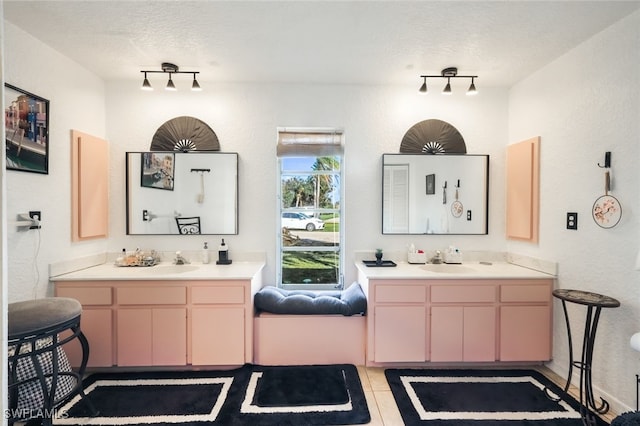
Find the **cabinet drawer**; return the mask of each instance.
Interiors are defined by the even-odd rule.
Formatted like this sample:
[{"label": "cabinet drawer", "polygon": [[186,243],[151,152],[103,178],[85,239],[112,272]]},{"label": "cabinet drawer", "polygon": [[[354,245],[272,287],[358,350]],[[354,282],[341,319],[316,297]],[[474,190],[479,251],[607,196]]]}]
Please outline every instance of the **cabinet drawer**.
[{"label": "cabinet drawer", "polygon": [[402,285],[378,285],[375,290],[375,302],[390,303],[398,303],[402,302],[407,303],[424,303],[426,300],[426,287],[418,285],[414,286]]},{"label": "cabinet drawer", "polygon": [[76,299],[82,305],[112,305],[112,289],[109,287],[78,287],[76,288],[66,287],[56,289],[56,296]]},{"label": "cabinet drawer", "polygon": [[116,288],[118,304],[125,305],[141,305],[186,304],[186,287],[125,287],[121,288]]},{"label": "cabinet drawer", "polygon": [[500,302],[549,302],[550,298],[550,287],[546,285],[503,285],[501,288]]},{"label": "cabinet drawer", "polygon": [[192,287],[192,304],[241,304],[245,303],[244,292],[244,288],[240,286],[226,286],[222,287]]},{"label": "cabinet drawer", "polygon": [[452,285],[448,286],[431,286],[431,303],[446,303],[467,302],[469,303],[494,302],[496,298],[495,287],[491,286],[478,285],[476,286],[461,286]]}]

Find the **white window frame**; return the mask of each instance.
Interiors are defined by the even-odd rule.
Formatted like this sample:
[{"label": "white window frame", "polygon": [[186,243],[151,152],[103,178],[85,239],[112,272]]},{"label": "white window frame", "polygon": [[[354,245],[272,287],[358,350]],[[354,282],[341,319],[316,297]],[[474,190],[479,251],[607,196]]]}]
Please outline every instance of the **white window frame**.
[{"label": "white window frame", "polygon": [[[345,261],[344,244],[345,240],[344,209],[344,156],[343,151],[344,137],[342,129],[330,128],[278,128],[278,141],[277,152],[278,158],[276,209],[277,215],[276,238],[276,285],[282,288],[293,290],[297,289],[314,290],[335,290],[344,288],[344,269]],[[330,157],[332,156],[340,157],[340,169],[331,173],[339,175],[340,183],[339,196],[340,200],[337,212],[340,218],[338,250],[339,275],[337,283],[325,284],[282,284],[282,257],[283,252],[281,220],[283,211],[282,206],[282,157]],[[313,251],[335,251],[335,247],[313,247]],[[293,248],[289,247],[286,251],[309,251],[309,247]],[[335,210],[318,208],[316,212],[334,212]],[[307,170],[302,172],[307,175],[315,173]],[[304,137],[306,135],[314,135],[310,138]]]}]

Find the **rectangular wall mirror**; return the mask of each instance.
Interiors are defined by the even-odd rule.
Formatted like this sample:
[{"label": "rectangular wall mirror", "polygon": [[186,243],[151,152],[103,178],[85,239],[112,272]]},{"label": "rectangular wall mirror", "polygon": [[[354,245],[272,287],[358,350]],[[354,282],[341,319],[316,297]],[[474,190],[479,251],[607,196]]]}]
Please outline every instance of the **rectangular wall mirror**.
[{"label": "rectangular wall mirror", "polygon": [[238,154],[211,151],[173,152],[164,152],[155,151],[151,152],[126,152],[127,234],[134,235],[141,234],[174,235],[185,234],[228,235],[238,233]]},{"label": "rectangular wall mirror", "polygon": [[488,234],[489,155],[453,155],[401,154],[383,154],[382,234]]}]

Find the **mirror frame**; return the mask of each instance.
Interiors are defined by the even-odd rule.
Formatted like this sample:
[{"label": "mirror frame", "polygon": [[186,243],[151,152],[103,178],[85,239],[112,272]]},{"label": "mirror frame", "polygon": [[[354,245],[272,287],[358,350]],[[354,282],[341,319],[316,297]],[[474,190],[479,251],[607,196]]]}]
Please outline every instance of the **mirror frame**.
[{"label": "mirror frame", "polygon": [[[381,207],[381,230],[383,235],[488,235],[489,229],[489,155],[485,154],[435,154],[394,153],[382,154],[382,180],[381,184],[382,188]],[[392,232],[385,228],[385,165],[395,164],[389,163],[385,164],[385,157],[423,157],[430,160],[444,159],[480,157],[485,159],[484,165],[485,171],[485,176],[477,180],[484,183],[484,193],[482,197],[484,218],[482,222],[482,229],[477,232],[427,232],[428,228],[428,221],[424,232],[411,232],[410,222],[406,232]],[[443,189],[435,176],[431,178],[431,183],[434,187],[428,188],[431,172],[426,171],[422,174],[425,176],[424,183],[419,184],[426,187],[421,190],[428,196],[433,195],[442,199],[442,193]],[[454,200],[455,184],[452,180],[447,188],[449,200]],[[465,186],[464,182],[460,185],[461,191],[465,191]],[[412,195],[407,189],[408,203]],[[408,181],[410,185],[412,181],[409,175]],[[473,212],[478,209],[472,209]]]},{"label": "mirror frame", "polygon": [[[232,152],[208,151],[135,151],[125,153],[125,201],[126,209],[125,213],[126,217],[126,235],[174,235],[178,236],[191,235],[237,235],[239,232],[239,172],[238,174],[239,158],[238,153]],[[142,187],[141,176],[130,176],[131,173],[129,161],[142,161],[142,156],[138,159],[134,159],[133,154],[145,154],[143,153],[159,154],[190,155],[221,155],[234,156],[235,160],[235,178],[234,176],[235,189],[233,205],[235,210],[234,217],[233,229],[228,232],[208,233],[195,234],[165,233],[160,232],[156,233],[132,232],[131,215],[136,213],[130,211],[132,202],[130,198],[132,195],[130,192],[132,182],[137,183]],[[166,189],[157,188],[162,192]]]}]

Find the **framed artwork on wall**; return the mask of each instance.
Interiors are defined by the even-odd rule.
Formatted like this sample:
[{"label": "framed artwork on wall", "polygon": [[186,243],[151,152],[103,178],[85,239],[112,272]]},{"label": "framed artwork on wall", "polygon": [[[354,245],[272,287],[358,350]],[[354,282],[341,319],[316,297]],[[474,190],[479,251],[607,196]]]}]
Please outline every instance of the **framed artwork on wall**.
[{"label": "framed artwork on wall", "polygon": [[144,187],[168,190],[174,190],[174,176],[175,154],[171,152],[144,152],[142,156],[141,175],[141,186]]},{"label": "framed artwork on wall", "polygon": [[435,174],[428,174],[430,175],[426,175],[426,193],[427,195],[431,195],[435,194]]},{"label": "framed artwork on wall", "polygon": [[5,103],[5,109],[6,169],[48,174],[49,140],[49,101],[43,98],[9,84],[5,83],[4,99]]}]

